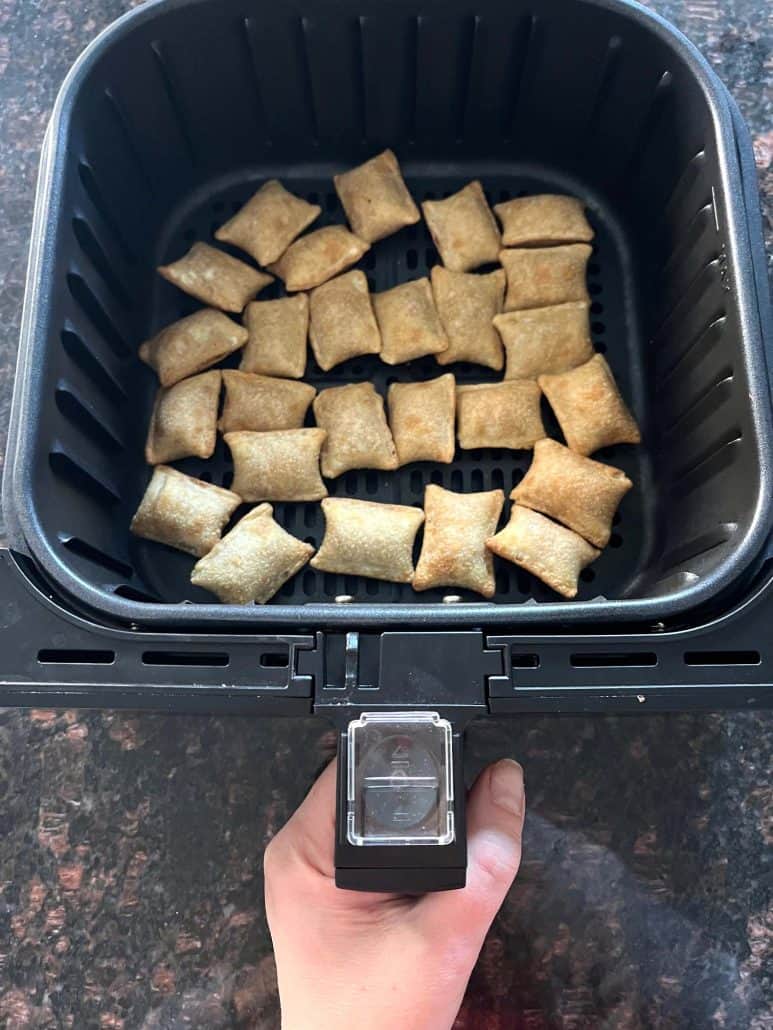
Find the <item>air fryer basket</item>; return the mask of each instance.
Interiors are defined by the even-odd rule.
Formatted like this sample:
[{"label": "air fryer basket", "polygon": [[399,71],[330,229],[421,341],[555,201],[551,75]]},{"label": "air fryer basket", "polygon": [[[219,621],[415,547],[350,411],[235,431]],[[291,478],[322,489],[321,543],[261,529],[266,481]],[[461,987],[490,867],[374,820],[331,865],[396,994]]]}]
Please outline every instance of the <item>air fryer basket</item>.
[{"label": "air fryer basket", "polygon": [[[253,0],[158,0],[128,14],[87,50],[63,86],[47,138],[36,214],[15,408],[16,442],[4,498],[27,549],[50,580],[85,606],[134,623],[161,626],[551,625],[661,618],[707,600],[735,581],[757,559],[770,527],[770,398],[748,226],[730,104],[723,88],[691,45],[656,16],[622,0],[541,0],[539,5],[481,0],[473,10],[450,0],[383,0],[258,3]],[[625,468],[637,485],[621,506],[611,545],[583,582],[578,602],[560,603],[525,573],[500,565],[495,602],[442,605],[442,590],[416,595],[407,587],[304,571],[268,606],[245,609],[218,605],[187,582],[192,558],[128,536],[128,524],[148,479],[141,448],[156,383],[135,355],[140,340],[195,307],[152,271],[211,233],[269,176],[323,205],[326,223],[344,220],[331,185],[332,174],[388,146],[396,150],[415,198],[441,196],[477,176],[493,200],[544,190],[575,193],[586,201],[597,236],[589,269],[594,344],[606,355],[644,430],[643,448],[615,448],[599,455]],[[428,481],[458,490],[510,488],[526,470],[528,454],[460,451],[451,466],[412,465],[396,473],[350,472],[330,485],[331,493],[418,505]],[[376,245],[361,263],[375,290],[425,274],[436,258],[423,224]],[[431,359],[392,369],[373,359],[357,359],[324,374],[311,363],[309,379],[317,386],[372,379],[383,393],[391,379],[425,379],[440,372]],[[277,517],[292,533],[318,544],[324,528],[318,505],[279,505]],[[180,462],[185,471],[228,483],[228,454],[221,440],[213,462]],[[461,382],[489,378],[477,367],[454,368]],[[354,596],[352,605],[334,604],[341,594]]]}]

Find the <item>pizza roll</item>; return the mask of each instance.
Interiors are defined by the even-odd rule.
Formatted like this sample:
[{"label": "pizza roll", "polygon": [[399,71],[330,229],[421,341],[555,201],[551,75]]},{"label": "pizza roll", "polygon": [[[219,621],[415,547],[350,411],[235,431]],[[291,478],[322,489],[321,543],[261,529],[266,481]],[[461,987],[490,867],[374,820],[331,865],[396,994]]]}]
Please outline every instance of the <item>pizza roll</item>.
[{"label": "pizza roll", "polygon": [[524,478],[512,491],[510,497],[519,504],[543,513],[573,530],[598,548],[604,548],[609,541],[613,517],[624,495],[631,489],[633,484],[623,471],[578,454],[554,440],[545,438],[535,444],[533,461]]},{"label": "pizza roll", "polygon": [[191,582],[212,592],[224,603],[241,605],[256,602],[264,605],[294,575],[307,563],[314,550],[312,546],[288,534],[274,519],[271,504],[261,504],[246,515],[202,558],[195,564],[191,574]]},{"label": "pizza roll", "polygon": [[437,312],[429,279],[425,277],[404,283],[384,292],[374,294],[372,300],[382,340],[380,356],[385,363],[394,365],[447,350],[449,344]]},{"label": "pizza roll", "polygon": [[576,301],[548,307],[509,312],[496,316],[493,322],[503,341],[506,355],[505,379],[533,379],[540,375],[564,372],[588,361],[594,354],[590,336],[588,301]]},{"label": "pizza roll", "polygon": [[309,312],[309,303],[307,294],[301,294],[270,301],[258,301],[248,304],[244,314],[244,322],[249,335],[241,357],[240,370],[247,372],[297,379],[303,377],[306,367]]},{"label": "pizza roll", "polygon": [[599,449],[621,443],[637,444],[641,442],[640,430],[621,395],[609,366],[601,354],[597,354],[586,363],[565,373],[540,376],[538,381],[554,412],[569,447],[580,454],[588,455]]},{"label": "pizza roll", "polygon": [[389,420],[400,466],[419,461],[432,461],[446,464],[452,462],[455,451],[455,422],[456,388],[454,375],[447,374],[425,382],[391,384],[388,393]]},{"label": "pizza roll", "polygon": [[366,468],[392,471],[399,466],[393,439],[385,417],[383,401],[370,381],[322,390],[313,401],[313,409],[317,423],[327,434],[321,457],[321,469],[325,477],[334,478],[349,470]]},{"label": "pizza roll", "polygon": [[493,558],[486,546],[486,541],[495,532],[504,502],[503,490],[461,494],[449,491],[430,483],[425,490],[425,523],[423,543],[413,582],[413,589],[420,591],[436,587],[454,587],[470,589],[489,599],[495,592]]},{"label": "pizza roll", "polygon": [[157,465],[141,502],[131,522],[130,530],[134,535],[170,546],[198,557],[207,553],[220,538],[222,530],[242,500],[236,493],[196,479],[165,465]]},{"label": "pizza roll", "polygon": [[509,522],[499,533],[487,540],[487,547],[496,554],[527,570],[564,597],[573,598],[577,593],[580,572],[602,553],[576,533],[556,523],[529,508],[513,504]]},{"label": "pizza roll", "polygon": [[370,245],[339,225],[333,225],[316,230],[296,240],[277,262],[271,264],[268,268],[284,281],[285,287],[289,292],[312,289],[337,275],[356,262],[370,249]]},{"label": "pizza roll", "polygon": [[406,226],[414,224],[420,220],[420,214],[403,180],[397,157],[388,149],[361,165],[344,173],[334,176],[335,187],[351,227],[357,236],[370,243],[380,240]]},{"label": "pizza roll", "polygon": [[259,264],[265,266],[277,261],[292,243],[321,213],[321,207],[310,203],[286,190],[278,180],[273,179],[266,182],[234,216],[215,232],[216,239],[239,248],[247,253]]},{"label": "pizza roll", "polygon": [[274,500],[279,501],[315,501],[327,496],[327,490],[320,476],[319,465],[320,451],[326,436],[324,430],[313,428],[261,432],[238,431],[225,434],[225,440],[232,453],[234,468],[233,490],[246,501]]},{"label": "pizza roll", "polygon": [[507,276],[507,290],[504,307],[506,311],[543,307],[574,301],[589,301],[586,283],[586,265],[591,252],[591,246],[581,243],[543,248],[504,249],[499,256]]},{"label": "pizza roll", "polygon": [[141,344],[139,351],[139,358],[155,371],[162,386],[170,386],[189,376],[207,369],[244,345],[248,335],[246,330],[221,312],[209,309],[194,313],[168,326],[151,339]]},{"label": "pizza roll", "polygon": [[366,275],[360,271],[350,271],[313,290],[310,296],[310,342],[319,367],[326,371],[346,360],[360,355],[380,353],[381,338],[371,302]]},{"label": "pizza roll", "polygon": [[205,243],[195,242],[185,256],[175,262],[158,268],[158,272],[167,280],[183,291],[204,303],[223,310],[238,313],[264,288],[273,281],[273,277]]},{"label": "pizza roll", "polygon": [[463,361],[484,365],[498,371],[504,367],[503,343],[492,324],[493,317],[501,312],[505,287],[505,273],[501,269],[482,275],[450,271],[440,266],[434,266],[431,271],[432,289],[440,319],[449,342],[448,348],[435,356],[440,365]]},{"label": "pizza roll", "polygon": [[419,528],[424,521],[424,511],[413,507],[364,501],[350,498],[326,498],[321,505],[326,521],[325,536],[316,555],[311,561],[312,567],[328,572],[349,575],[359,575],[375,579],[399,583],[410,583],[414,575],[413,558],[414,541]]},{"label": "pizza roll", "polygon": [[215,448],[217,432],[217,416],[222,372],[214,370],[186,379],[168,388],[160,388],[157,393],[151,417],[145,449],[145,458],[148,464],[154,465],[193,456],[206,459],[212,456]]},{"label": "pizza roll", "polygon": [[480,182],[475,180],[448,198],[438,201],[424,201],[422,207],[429,230],[444,266],[452,271],[467,272],[484,264],[497,261],[501,243],[500,235],[496,221],[490,209]]},{"label": "pizza roll", "polygon": [[535,381],[528,380],[512,380],[499,383],[457,386],[458,445],[463,449],[494,448],[505,448],[519,450],[532,448],[537,440],[541,439],[546,435],[540,411],[541,390]]},{"label": "pizza roll", "polygon": [[223,434],[235,431],[248,431],[261,432],[271,430],[298,429],[302,427],[309,407],[316,393],[315,388],[305,383],[256,375],[234,370],[224,370],[222,374],[225,387],[225,401],[218,427]]},{"label": "pizza roll", "polygon": [[579,242],[588,242],[593,239],[594,233],[585,216],[583,203],[575,197],[560,195],[545,194],[514,199],[495,205],[494,209],[502,225],[502,241],[505,246],[538,246]]}]

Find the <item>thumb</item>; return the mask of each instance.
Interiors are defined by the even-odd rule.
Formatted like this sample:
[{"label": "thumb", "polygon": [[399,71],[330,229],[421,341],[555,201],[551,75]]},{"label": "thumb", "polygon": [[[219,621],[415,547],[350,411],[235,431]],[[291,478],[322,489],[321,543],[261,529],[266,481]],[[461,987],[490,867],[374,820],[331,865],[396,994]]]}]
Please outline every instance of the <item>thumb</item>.
[{"label": "thumb", "polygon": [[483,769],[470,792],[467,807],[468,865],[466,886],[462,890],[424,896],[418,904],[422,910],[420,918],[431,924],[464,926],[476,954],[517,873],[521,858],[521,846],[525,809],[525,797],[523,769],[516,761],[505,759]]}]

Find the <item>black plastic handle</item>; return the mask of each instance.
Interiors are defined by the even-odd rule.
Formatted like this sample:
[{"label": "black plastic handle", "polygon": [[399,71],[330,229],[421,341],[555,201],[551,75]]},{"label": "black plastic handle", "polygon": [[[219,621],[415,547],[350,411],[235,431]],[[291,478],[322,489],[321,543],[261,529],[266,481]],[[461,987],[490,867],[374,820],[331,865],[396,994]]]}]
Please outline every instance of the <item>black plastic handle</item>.
[{"label": "black plastic handle", "polygon": [[[465,791],[462,757],[462,732],[452,731],[450,752],[451,764],[453,835],[449,843],[437,844],[354,843],[350,832],[349,779],[349,738],[345,727],[338,733],[338,754],[337,814],[335,858],[337,887],[351,890],[413,894],[461,888],[465,886],[467,854],[465,816]],[[385,827],[395,813],[390,810],[391,798],[381,795],[376,803],[380,806],[377,817]],[[418,815],[426,815],[429,803],[420,798]],[[404,819],[400,829],[405,830],[404,813],[397,812]]]}]

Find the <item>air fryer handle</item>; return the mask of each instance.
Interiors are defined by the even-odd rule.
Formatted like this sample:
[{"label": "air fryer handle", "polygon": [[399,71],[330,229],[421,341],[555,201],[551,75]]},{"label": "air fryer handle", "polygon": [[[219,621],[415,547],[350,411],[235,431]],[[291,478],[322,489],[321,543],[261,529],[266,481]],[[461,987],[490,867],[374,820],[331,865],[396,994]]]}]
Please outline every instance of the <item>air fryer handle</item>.
[{"label": "air fryer handle", "polygon": [[336,840],[335,858],[337,886],[343,889],[414,894],[460,888],[465,885],[467,856],[464,813],[465,793],[462,760],[462,734],[436,712],[404,712],[366,712],[339,729]]}]

